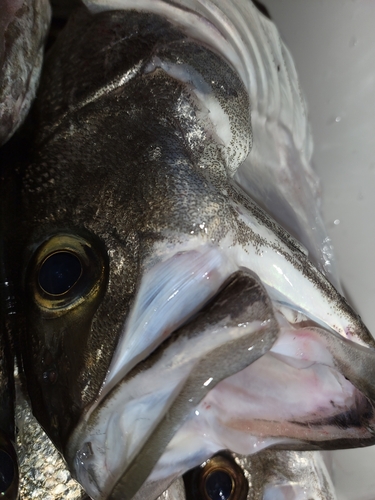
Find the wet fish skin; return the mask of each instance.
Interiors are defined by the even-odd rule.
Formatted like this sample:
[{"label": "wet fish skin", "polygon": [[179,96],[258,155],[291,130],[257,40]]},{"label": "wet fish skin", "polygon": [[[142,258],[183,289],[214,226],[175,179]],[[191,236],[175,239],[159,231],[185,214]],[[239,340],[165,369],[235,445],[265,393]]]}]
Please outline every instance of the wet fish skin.
[{"label": "wet fish skin", "polygon": [[308,452],[265,450],[256,455],[248,457],[240,457],[236,459],[243,469],[248,471],[251,477],[252,488],[247,500],[273,500],[274,498],[300,500],[306,499],[323,500],[336,500],[333,485],[322,456],[319,452],[308,451]]},{"label": "wet fish skin", "polygon": [[39,80],[43,57],[44,45],[51,17],[51,10],[48,0],[1,0],[0,5],[1,16],[0,23],[0,145],[6,142],[25,119],[35,95]]},{"label": "wet fish skin", "polygon": [[18,429],[16,448],[19,459],[20,482],[19,489],[21,498],[25,500],[32,498],[36,500],[90,500],[78,483],[72,478],[64,460],[53,444],[33,416],[29,402],[21,387],[20,381],[17,377],[16,383],[17,393],[16,422]]},{"label": "wet fish skin", "polygon": [[[158,232],[165,222],[165,227],[171,224],[170,220],[175,205],[165,198],[165,192],[170,192],[171,186],[167,180],[156,176],[156,181],[152,188],[158,193],[159,199],[147,198],[149,186],[133,182],[121,193],[113,182],[108,183],[108,177],[101,171],[102,177],[96,180],[89,176],[90,182],[94,182],[94,191],[100,191],[105,184],[108,191],[102,191],[102,197],[99,196],[99,206],[92,207],[92,198],[87,191],[82,194],[83,172],[73,166],[78,163],[82,167],[80,156],[82,152],[82,144],[77,153],[69,142],[73,140],[81,141],[88,148],[84,153],[84,160],[99,167],[101,163],[108,167],[111,160],[119,161],[123,158],[130,159],[133,154],[155,166],[151,173],[156,174],[156,166],[164,173],[163,166],[158,161],[160,152],[155,148],[152,155],[145,153],[143,146],[134,141],[129,145],[122,145],[120,150],[116,147],[116,142],[112,136],[116,131],[110,119],[104,119],[105,127],[99,122],[106,116],[103,112],[102,104],[111,101],[101,94],[99,89],[92,88],[92,79],[88,74],[87,85],[81,96],[83,104],[82,108],[74,105],[74,99],[70,102],[59,102],[60,96],[65,99],[68,95],[70,99],[79,89],[74,88],[74,82],[67,71],[69,78],[59,80],[69,88],[71,92],[61,92],[61,87],[57,86],[53,88],[52,93],[53,99],[49,101],[46,93],[46,108],[43,112],[39,139],[41,152],[36,153],[35,164],[30,167],[24,178],[24,197],[33,209],[35,219],[28,219],[31,229],[35,230],[27,251],[30,255],[42,245],[45,238],[50,236],[58,238],[68,232],[76,238],[83,238],[88,239],[101,258],[102,252],[99,245],[88,234],[87,229],[94,230],[106,243],[112,253],[109,265],[109,291],[118,292],[126,283],[125,294],[126,300],[134,294],[137,280],[130,275],[138,272],[134,268],[134,255],[141,255],[143,259],[154,243],[156,235],[151,233],[156,226]],[[38,338],[45,327],[44,319],[36,307],[30,304],[28,313],[34,325],[32,333],[35,343],[28,344],[36,353],[40,348],[42,352],[31,361],[24,356],[26,369],[30,377],[29,384],[35,411],[44,422],[57,445],[63,449],[66,438],[73,427],[83,406],[95,396],[109,361],[102,352],[98,354],[102,347],[98,342],[96,349],[92,349],[92,355],[86,358],[77,356],[75,362],[88,361],[90,370],[94,368],[94,376],[99,380],[93,380],[94,387],[86,387],[87,382],[91,380],[87,374],[80,383],[82,388],[73,395],[73,404],[79,403],[75,409],[76,415],[69,420],[58,414],[59,410],[56,401],[49,397],[57,388],[66,392],[66,380],[75,382],[75,374],[70,374],[66,367],[68,358],[63,356],[62,361],[58,359],[60,355],[59,349],[64,346],[64,342],[71,350],[73,341],[68,337],[72,322],[68,320],[64,322],[54,322],[55,326],[47,330],[46,339],[42,336]],[[108,342],[112,342],[111,350],[121,325],[121,318],[126,314],[127,310],[120,298],[115,303],[115,311],[113,305],[114,294],[111,298],[113,307],[105,303],[106,298],[99,307],[97,314],[94,318],[93,335],[99,335],[99,327],[110,326],[109,330],[115,336]],[[212,211],[205,214],[205,223],[210,217],[214,224],[207,224],[207,230],[212,232],[208,235],[219,241],[228,228],[220,226],[212,215],[217,216],[217,200],[223,203],[226,210],[219,215],[224,219],[236,220],[229,208],[225,206],[225,197],[217,194],[210,199],[207,190],[199,191],[199,197],[204,197],[211,202],[207,204]],[[123,223],[120,218],[104,216],[105,211],[108,215],[108,207],[119,202],[120,206],[126,208],[132,223],[139,220],[140,227],[147,227],[149,234],[142,233],[143,241],[139,238],[140,230],[131,232],[123,231],[119,233],[118,229]],[[124,109],[120,90],[124,83],[128,84],[130,80],[117,79],[119,75],[115,73],[110,76],[111,85],[107,85],[106,90],[118,99],[116,108],[116,99],[111,102],[113,113],[119,116]],[[178,133],[170,133],[168,129],[169,123],[161,113],[163,119],[161,124],[168,140],[160,141],[162,146],[166,148],[181,138]],[[208,171],[208,180],[214,185],[226,179],[225,171],[219,169],[218,173],[214,170]],[[306,263],[297,246],[276,226],[271,224],[272,228],[288,242],[289,247],[293,249],[302,261]],[[37,406],[47,403],[49,413],[61,420],[61,426],[57,425],[55,417],[52,427],[47,417],[42,415],[45,410]],[[152,121],[147,120],[147,114],[143,118],[143,124],[150,125],[144,129],[147,139],[155,140],[155,135],[152,129]],[[32,256],[26,280],[28,294],[32,289],[32,277],[35,261]],[[178,228],[183,232],[192,228],[188,220],[177,218]],[[130,171],[128,179],[137,178],[147,179],[146,171]],[[230,194],[236,200],[240,200],[245,205],[249,205],[231,186],[226,184]],[[168,84],[170,89],[174,87],[164,74],[163,88],[158,95],[166,98],[164,102],[168,105],[164,85]],[[33,202],[42,193],[47,197],[42,201],[47,201],[48,207]],[[189,144],[192,150],[199,158],[202,154],[198,144]],[[184,156],[183,148],[174,148],[173,152],[179,159]],[[122,279],[121,273],[126,266],[132,271],[127,274],[128,282]],[[41,397],[33,392],[38,384],[42,387],[45,395]],[[64,165],[70,167],[69,174],[73,176],[73,180],[64,177]],[[58,335],[54,338],[58,324],[64,340],[59,346],[60,339]],[[100,131],[106,139],[105,148],[97,138],[101,136]],[[155,217],[147,220],[146,215],[151,207]],[[159,75],[161,70],[153,60],[153,70]],[[129,108],[127,112],[131,118],[137,110]],[[41,371],[37,374],[33,373],[35,366],[42,367]],[[69,56],[69,45],[61,49]],[[71,223],[72,219],[78,227],[71,231]],[[261,210],[258,218],[268,224],[266,216],[261,219]],[[103,367],[94,366],[94,361],[102,363]],[[140,99],[145,95],[135,96],[130,92],[130,96]],[[156,265],[159,258],[155,258],[150,264]],[[65,113],[63,109],[70,105],[69,113]],[[96,106],[98,113],[96,117],[92,111]],[[43,377],[45,373],[47,385],[43,385]],[[104,222],[107,226],[105,232],[101,226]],[[179,166],[183,172],[184,163],[180,162]],[[66,119],[73,127],[66,127]],[[58,118],[54,120],[53,115],[57,111]],[[47,339],[48,349],[43,351]],[[131,72],[127,77],[131,78],[135,76]],[[137,195],[141,195],[137,200],[138,204],[134,201]],[[134,168],[140,168],[135,161]],[[99,97],[104,99],[98,104]],[[71,385],[68,391],[73,392]],[[77,114],[82,110],[82,116]],[[210,187],[207,182],[204,187]],[[114,225],[118,231],[113,231]],[[72,361],[68,368],[74,365]],[[78,41],[73,37],[72,42]],[[67,399],[69,405],[72,400]],[[117,200],[113,193],[118,195]],[[198,208],[202,206],[197,202]],[[131,134],[127,139],[132,139]],[[117,314],[117,319],[112,317]],[[52,384],[50,390],[48,384]],[[204,183],[207,178],[203,177]],[[74,112],[76,116],[72,119]],[[56,189],[53,184],[57,185]]]}]

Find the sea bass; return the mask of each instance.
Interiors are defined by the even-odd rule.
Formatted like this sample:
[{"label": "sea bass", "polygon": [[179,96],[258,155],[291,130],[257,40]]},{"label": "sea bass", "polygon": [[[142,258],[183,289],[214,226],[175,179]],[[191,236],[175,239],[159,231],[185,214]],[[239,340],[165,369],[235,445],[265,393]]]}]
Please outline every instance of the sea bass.
[{"label": "sea bass", "polygon": [[316,204],[318,184],[310,166],[311,142],[294,66],[274,27],[250,2],[170,2],[165,1],[91,3],[74,15],[48,55],[32,120],[37,127],[32,162],[19,170],[23,216],[13,267],[23,262],[23,324],[20,341],[22,364],[34,413],[67,461],[70,469],[92,499],[155,499],[177,478],[225,450],[246,457],[269,446],[300,449],[354,446],[374,443],[374,343],[369,332],[338,291],[331,250]]}]

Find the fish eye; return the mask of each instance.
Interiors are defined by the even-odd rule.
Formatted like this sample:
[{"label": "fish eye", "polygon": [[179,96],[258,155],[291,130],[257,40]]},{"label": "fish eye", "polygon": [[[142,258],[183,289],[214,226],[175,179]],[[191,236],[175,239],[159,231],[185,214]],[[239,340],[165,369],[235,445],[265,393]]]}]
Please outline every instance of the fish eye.
[{"label": "fish eye", "polygon": [[36,303],[46,313],[51,312],[60,314],[76,306],[89,298],[90,294],[97,296],[105,280],[106,268],[104,253],[95,242],[78,235],[70,234],[55,234],[37,248],[29,263],[27,274],[27,283],[31,289],[31,293]]},{"label": "fish eye", "polygon": [[9,500],[16,500],[18,497],[18,488],[19,484],[18,475],[18,467],[16,455],[14,448],[9,439],[6,438],[4,434],[0,432],[0,497]]},{"label": "fish eye", "polygon": [[205,483],[204,488],[206,496],[211,500],[229,500],[232,494],[234,482],[230,474],[226,470],[217,469],[207,475],[205,479]]},{"label": "fish eye", "polygon": [[184,481],[187,500],[246,500],[248,492],[248,482],[243,473],[241,468],[229,453],[216,455],[200,466],[188,471],[184,476]]},{"label": "fish eye", "polygon": [[8,453],[0,449],[0,494],[3,495],[7,492],[12,484],[15,474],[13,460]]},{"label": "fish eye", "polygon": [[39,270],[39,285],[45,292],[51,295],[62,295],[69,291],[77,282],[81,276],[82,272],[82,265],[80,259],[75,255],[69,251],[60,251],[46,257]]}]

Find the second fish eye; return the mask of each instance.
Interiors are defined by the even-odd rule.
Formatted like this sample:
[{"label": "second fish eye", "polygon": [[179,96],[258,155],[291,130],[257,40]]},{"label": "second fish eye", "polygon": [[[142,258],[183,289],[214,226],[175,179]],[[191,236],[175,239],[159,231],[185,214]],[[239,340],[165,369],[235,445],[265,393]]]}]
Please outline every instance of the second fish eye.
[{"label": "second fish eye", "polygon": [[9,489],[13,482],[14,476],[15,475],[13,459],[11,458],[9,454],[2,450],[0,450],[0,496],[3,496]]},{"label": "second fish eye", "polygon": [[56,296],[62,295],[69,291],[78,281],[82,274],[82,264],[79,258],[73,253],[65,250],[56,252],[46,257],[39,270],[39,274],[38,279],[40,288],[48,294]]},{"label": "second fish eye", "polygon": [[8,437],[0,431],[0,497],[9,500],[14,500],[18,499],[19,481],[17,457],[14,449]]},{"label": "second fish eye", "polygon": [[231,497],[234,485],[233,479],[229,473],[224,470],[218,469],[211,472],[206,476],[204,488],[206,496],[208,500],[229,500]]},{"label": "second fish eye", "polygon": [[214,456],[202,465],[188,471],[183,477],[185,486],[186,500],[246,500],[249,487],[248,482],[241,468],[227,451]]}]

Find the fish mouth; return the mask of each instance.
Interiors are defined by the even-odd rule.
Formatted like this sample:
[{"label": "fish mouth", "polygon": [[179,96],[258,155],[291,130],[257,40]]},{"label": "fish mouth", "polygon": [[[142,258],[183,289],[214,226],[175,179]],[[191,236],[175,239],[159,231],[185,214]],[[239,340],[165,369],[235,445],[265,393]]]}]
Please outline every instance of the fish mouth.
[{"label": "fish mouth", "polygon": [[[318,328],[291,329],[287,331],[281,328],[278,339],[269,352],[251,366],[221,382],[200,404],[198,410],[204,415],[212,414],[208,419],[211,423],[215,421],[217,434],[227,432],[227,439],[235,443],[237,453],[242,453],[254,448],[258,451],[269,446],[299,450],[343,448],[368,445],[374,442],[374,422],[373,375],[375,355],[374,349],[364,347]],[[364,351],[363,361],[359,362]]]},{"label": "fish mouth", "polygon": [[[167,475],[171,480],[202,462],[218,450],[228,448],[235,452],[248,455],[269,446],[308,449],[357,446],[375,442],[373,403],[375,399],[375,351],[343,337],[310,321],[291,324],[272,301],[257,275],[247,270],[233,272],[224,280],[230,266],[213,280],[217,290],[199,298],[200,310],[193,306],[181,323],[169,333],[148,341],[147,350],[131,347],[132,356],[125,348],[114,360],[114,365],[121,366],[120,358],[127,368],[113,376],[96,403],[83,417],[68,442],[66,456],[75,476],[93,499],[142,498],[142,485],[152,483],[159,484]],[[173,265],[179,266],[186,255],[180,254],[167,265],[173,272]],[[202,257],[196,255],[198,267]],[[135,324],[130,314],[129,324]]]},{"label": "fish mouth", "polygon": [[79,481],[92,498],[125,498],[132,498],[150,474],[168,444],[181,426],[209,391],[222,380],[248,366],[268,351],[277,339],[279,329],[270,300],[265,289],[252,272],[238,271],[230,276],[198,313],[194,312],[191,318],[178,328],[147,357],[133,368],[106,393],[94,410],[84,417],[68,443],[68,460]]}]

